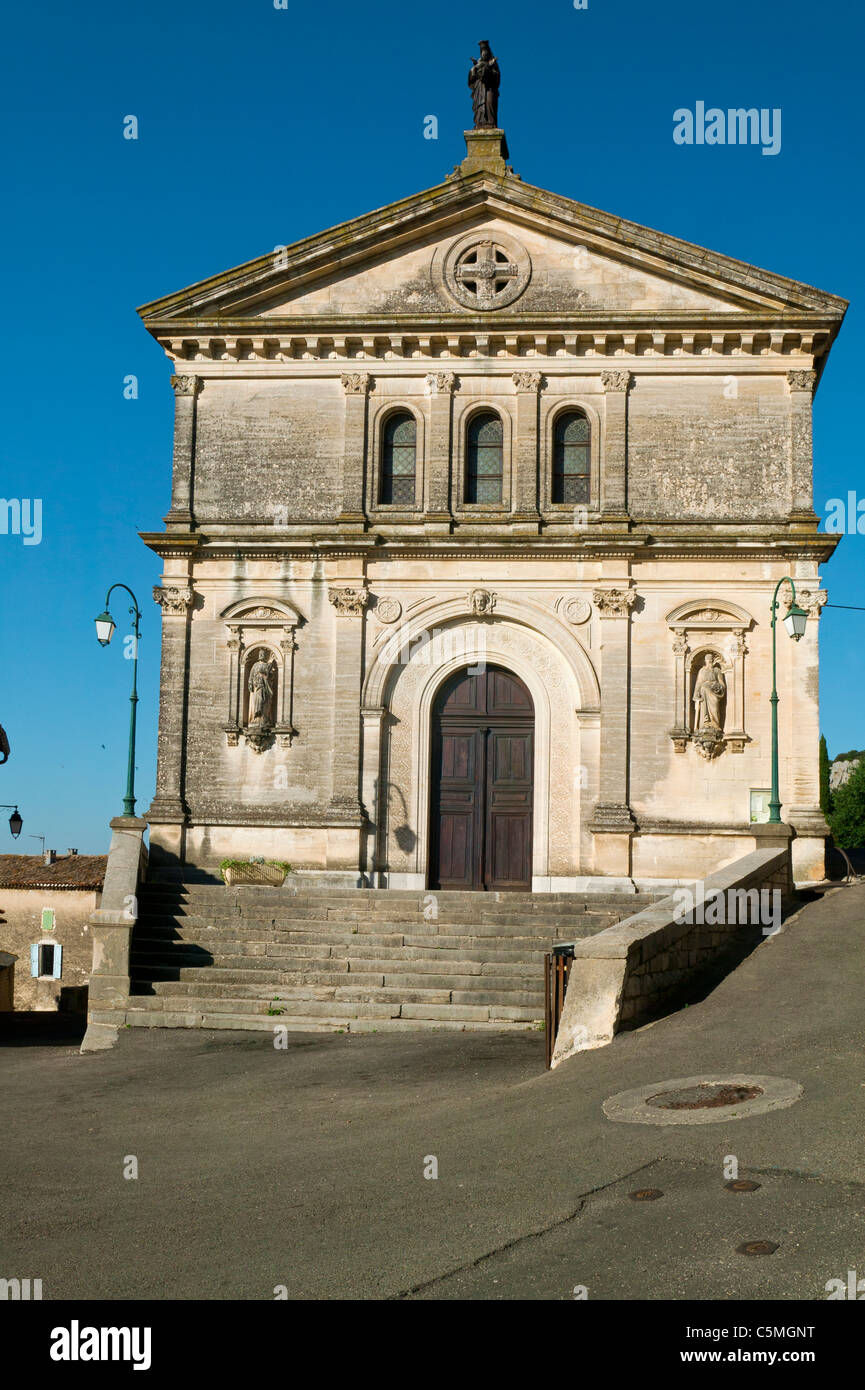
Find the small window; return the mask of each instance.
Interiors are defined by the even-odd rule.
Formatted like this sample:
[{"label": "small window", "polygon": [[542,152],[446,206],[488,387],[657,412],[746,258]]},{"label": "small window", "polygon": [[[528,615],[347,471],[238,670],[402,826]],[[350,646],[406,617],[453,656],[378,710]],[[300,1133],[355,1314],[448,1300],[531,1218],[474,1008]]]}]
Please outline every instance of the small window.
[{"label": "small window", "polygon": [[473,416],[469,424],[467,438],[467,481],[466,500],[470,503],[484,503],[501,504],[503,489],[503,431],[501,419],[491,411]]},{"label": "small window", "polygon": [[571,411],[559,416],[555,422],[554,435],[552,493],[552,503],[572,504],[589,502],[590,460],[590,427],[588,419],[580,412]]},{"label": "small window", "polygon": [[55,926],[55,910],[51,908],[43,908],[41,912],[41,928],[43,933],[54,930]]},{"label": "small window", "polygon": [[381,497],[382,504],[414,508],[416,488],[416,422],[413,416],[406,412],[390,415],[386,422],[383,435]]},{"label": "small window", "polygon": [[31,976],[39,978],[60,978],[62,971],[62,948],[59,944],[51,942],[43,942],[31,945],[30,952]]}]

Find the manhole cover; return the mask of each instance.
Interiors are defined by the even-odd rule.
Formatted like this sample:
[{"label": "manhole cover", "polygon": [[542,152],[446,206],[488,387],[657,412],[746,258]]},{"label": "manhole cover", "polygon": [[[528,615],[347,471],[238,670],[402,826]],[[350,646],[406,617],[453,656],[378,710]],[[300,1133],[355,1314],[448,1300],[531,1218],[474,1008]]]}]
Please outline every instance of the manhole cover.
[{"label": "manhole cover", "polygon": [[755,1099],[763,1094],[760,1087],[753,1085],[749,1086],[723,1083],[702,1083],[696,1086],[673,1091],[663,1092],[648,1099],[646,1104],[667,1110],[693,1110],[729,1106]]},{"label": "manhole cover", "polygon": [[603,1102],[603,1110],[608,1119],[621,1122],[662,1125],[679,1124],[700,1124],[737,1120],[790,1106],[801,1098],[804,1089],[798,1082],[783,1078],[756,1075],[718,1074],[669,1079],[618,1093]]},{"label": "manhole cover", "polygon": [[758,1190],[762,1184],[746,1179],[733,1179],[724,1184],[727,1190],[735,1192],[752,1192]]},{"label": "manhole cover", "polygon": [[736,1248],[738,1253],[749,1256],[771,1255],[779,1248],[778,1244],[767,1240],[758,1240],[744,1243]]},{"label": "manhole cover", "polygon": [[647,1188],[638,1190],[629,1194],[631,1199],[637,1201],[652,1201],[664,1196],[662,1190],[651,1188]]}]

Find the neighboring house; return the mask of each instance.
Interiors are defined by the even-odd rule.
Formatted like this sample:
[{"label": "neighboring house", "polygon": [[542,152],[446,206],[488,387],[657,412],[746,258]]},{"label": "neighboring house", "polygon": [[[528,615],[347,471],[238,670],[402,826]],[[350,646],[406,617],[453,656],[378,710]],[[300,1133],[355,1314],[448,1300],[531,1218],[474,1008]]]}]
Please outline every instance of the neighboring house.
[{"label": "neighboring house", "polygon": [[[107,856],[85,856],[72,852],[59,857],[51,850],[43,856],[0,854],[0,953],[18,957],[14,964],[14,997],[10,1006],[16,1010],[54,1010],[83,1011],[86,1007],[86,989],[92,964],[92,943],[88,923],[89,915],[100,905]],[[8,1001],[0,1007],[10,1008]]]}]

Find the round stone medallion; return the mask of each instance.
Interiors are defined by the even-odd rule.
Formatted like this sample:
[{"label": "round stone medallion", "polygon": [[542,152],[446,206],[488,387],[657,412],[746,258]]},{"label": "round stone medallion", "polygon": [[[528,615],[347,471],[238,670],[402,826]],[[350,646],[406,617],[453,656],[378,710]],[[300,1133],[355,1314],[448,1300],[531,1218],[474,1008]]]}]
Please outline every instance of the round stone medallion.
[{"label": "round stone medallion", "polygon": [[432,272],[434,281],[443,286],[449,295],[464,307],[484,312],[501,308],[513,303],[525,290],[531,277],[531,259],[526,249],[511,236],[496,231],[491,233],[475,232],[454,241],[441,255],[438,251],[433,260]]},{"label": "round stone medallion", "polygon": [[377,602],[375,610],[376,616],[382,623],[389,624],[396,622],[400,618],[402,611],[402,607],[398,599],[391,597],[384,597]]},{"label": "round stone medallion", "polygon": [[584,624],[591,617],[591,605],[585,598],[573,598],[566,601],[563,607],[564,615],[568,622],[575,625]]}]

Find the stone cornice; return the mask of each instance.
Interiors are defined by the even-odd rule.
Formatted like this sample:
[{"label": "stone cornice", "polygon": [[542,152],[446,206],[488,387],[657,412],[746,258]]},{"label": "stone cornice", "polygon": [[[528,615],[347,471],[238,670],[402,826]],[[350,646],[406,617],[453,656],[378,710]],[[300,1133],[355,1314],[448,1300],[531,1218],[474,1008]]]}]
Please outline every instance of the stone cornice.
[{"label": "stone cornice", "polygon": [[780,315],[744,319],[742,315],[694,315],[622,315],[611,318],[587,312],[557,315],[553,322],[537,316],[512,315],[484,321],[443,314],[424,322],[399,316],[303,322],[293,319],[241,322],[179,322],[162,326],[157,338],[179,373],[196,373],[199,381],[228,372],[253,375],[286,366],[338,376],[374,369],[427,376],[431,368],[470,370],[479,357],[510,376],[518,363],[520,370],[570,371],[573,361],[598,370],[672,369],[683,359],[731,371],[749,361],[783,371],[811,369],[813,359],[828,351],[835,330],[830,321],[797,316],[793,322]]},{"label": "stone cornice", "polygon": [[377,543],[375,538],[367,536],[351,540],[332,537],[316,539],[279,537],[265,544],[262,537],[191,536],[185,549],[180,538],[160,533],[140,533],[145,544],[162,558],[186,557],[198,560],[253,559],[267,560],[341,558],[454,560],[527,558],[538,561],[563,558],[571,560],[626,558],[636,561],[705,560],[738,558],[790,562],[798,559],[827,563],[842,536],[813,531],[809,534],[756,536],[742,543],[740,527],[726,536],[707,537],[697,534],[650,538],[637,534],[582,535],[578,541],[563,537],[454,537],[444,542],[441,537],[393,539]]}]

